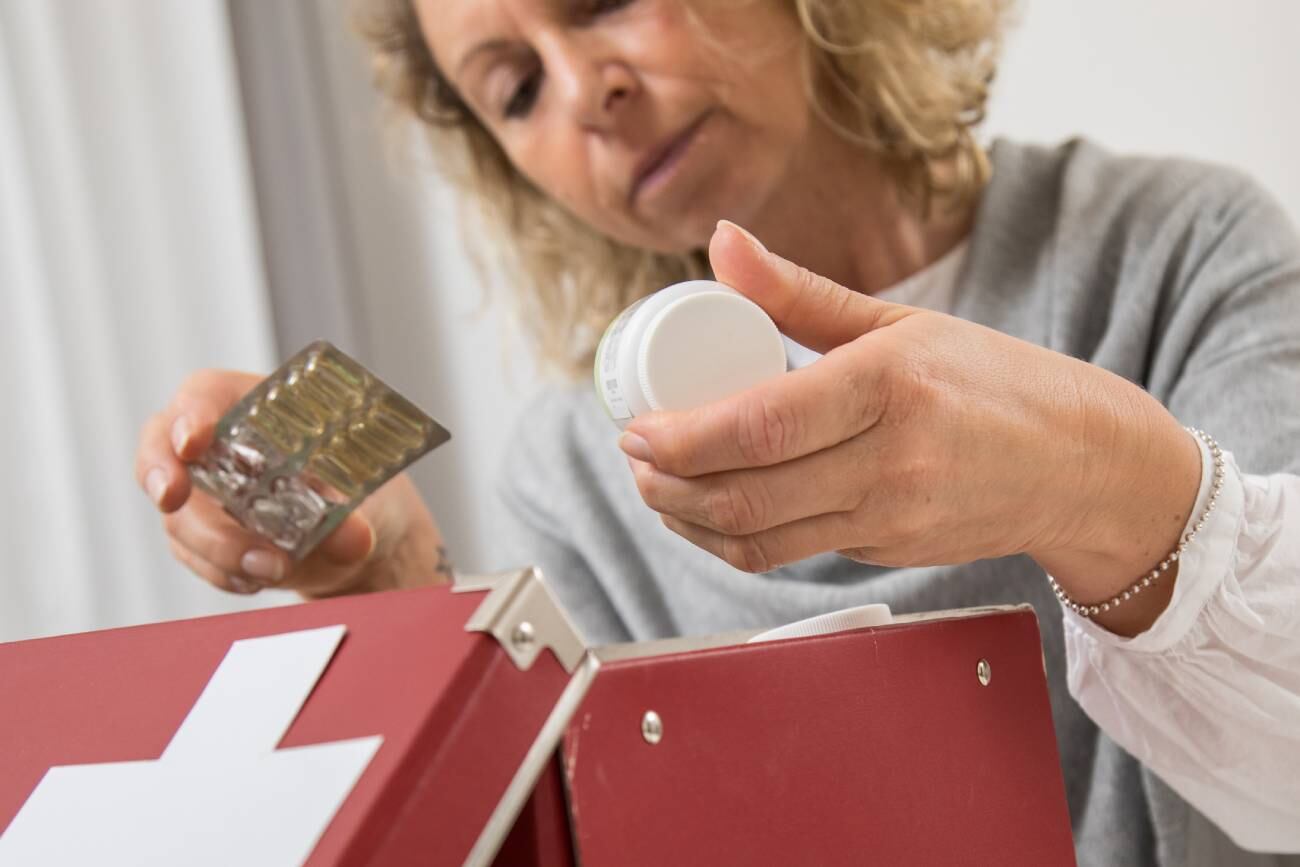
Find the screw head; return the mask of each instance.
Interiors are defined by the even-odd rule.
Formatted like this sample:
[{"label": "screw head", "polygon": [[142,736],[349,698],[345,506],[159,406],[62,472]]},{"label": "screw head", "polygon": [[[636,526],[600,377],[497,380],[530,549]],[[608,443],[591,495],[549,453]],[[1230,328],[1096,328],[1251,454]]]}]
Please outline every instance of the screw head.
[{"label": "screw head", "polygon": [[663,726],[662,721],[658,714],[652,710],[647,710],[644,715],[641,722],[641,730],[644,740],[649,744],[654,745],[659,743],[663,736]]},{"label": "screw head", "polygon": [[531,623],[527,621],[523,621],[514,628],[511,634],[511,643],[517,650],[521,650],[531,645],[535,639],[535,630]]},{"label": "screw head", "polygon": [[979,683],[983,686],[989,685],[991,678],[991,667],[989,663],[986,659],[980,659],[977,664],[977,676]]}]

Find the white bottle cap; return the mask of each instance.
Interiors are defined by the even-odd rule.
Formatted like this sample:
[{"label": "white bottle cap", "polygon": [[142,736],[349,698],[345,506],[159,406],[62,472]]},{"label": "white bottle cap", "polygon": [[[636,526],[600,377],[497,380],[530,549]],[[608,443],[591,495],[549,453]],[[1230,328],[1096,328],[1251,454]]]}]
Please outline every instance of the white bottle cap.
[{"label": "white bottle cap", "polygon": [[749,639],[748,643],[758,643],[793,638],[829,634],[854,629],[891,624],[892,614],[888,604],[868,604],[862,606],[846,609],[812,617],[769,630]]},{"label": "white bottle cap", "polygon": [[753,302],[731,291],[709,291],[676,299],[653,317],[642,336],[637,363],[639,383],[651,410],[675,410],[688,409],[722,399],[785,372],[786,356],[780,333],[765,312]]},{"label": "white bottle cap", "polygon": [[598,347],[595,368],[596,386],[611,416],[621,427],[638,414],[654,410],[684,410],[715,401],[758,384],[787,371],[786,346],[774,323],[759,306],[720,282],[701,280],[675,284],[627,308],[611,325]]}]

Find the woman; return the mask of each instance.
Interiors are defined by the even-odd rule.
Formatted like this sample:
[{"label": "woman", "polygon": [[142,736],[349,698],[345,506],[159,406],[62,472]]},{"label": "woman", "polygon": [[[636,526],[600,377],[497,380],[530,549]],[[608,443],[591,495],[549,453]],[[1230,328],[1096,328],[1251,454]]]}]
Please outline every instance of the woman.
[{"label": "woman", "polygon": [[[439,153],[510,244],[542,357],[573,369],[588,365],[597,335],[621,308],[650,290],[708,270],[763,306],[787,335],[827,355],[814,365],[698,411],[640,417],[617,441],[587,384],[555,389],[528,408],[501,478],[520,562],[540,563],[590,640],[599,642],[767,625],[874,600],[905,610],[1030,601],[1039,609],[1058,739],[1081,864],[1273,863],[1246,852],[1300,852],[1300,405],[1300,243],[1276,204],[1243,177],[1186,162],[1120,159],[1082,141],[1049,150],[1000,142],[986,155],[973,139],[993,69],[1002,11],[998,2],[609,0],[575,4],[515,0],[386,0],[372,4],[371,34],[380,83],[432,130]],[[176,557],[217,586],[243,593],[274,584],[315,596],[430,583],[444,569],[437,527],[405,477],[389,483],[297,568],[191,491],[183,465],[206,447],[215,420],[256,378],[211,371],[192,378],[143,432],[136,472],[161,511]]]}]

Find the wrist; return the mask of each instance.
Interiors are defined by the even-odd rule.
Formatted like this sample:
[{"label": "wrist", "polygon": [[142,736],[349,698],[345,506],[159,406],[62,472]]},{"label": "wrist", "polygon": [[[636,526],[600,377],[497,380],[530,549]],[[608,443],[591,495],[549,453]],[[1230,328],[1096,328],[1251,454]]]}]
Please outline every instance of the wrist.
[{"label": "wrist", "polygon": [[[1056,535],[1057,544],[1028,552],[1057,582],[1068,597],[1085,605],[1114,599],[1169,558],[1178,545],[1197,496],[1202,458],[1196,440],[1157,401],[1135,386],[1107,373],[1103,399],[1084,402],[1089,408],[1073,446],[1080,458],[1076,484],[1071,491],[1062,491],[1057,504],[1066,531]],[[1169,563],[1147,590],[1115,611],[1098,614],[1097,621],[1120,634],[1137,634],[1149,626],[1168,604],[1177,572],[1176,560]]]},{"label": "wrist", "polygon": [[430,586],[447,580],[450,568],[441,533],[431,513],[409,477],[403,474],[389,482],[364,503],[359,511],[371,529],[372,544],[365,558],[353,567],[350,593],[362,593]]},{"label": "wrist", "polygon": [[424,511],[418,519],[409,524],[392,544],[378,546],[365,566],[364,592],[424,587],[447,582],[451,579],[451,563],[440,532]]}]

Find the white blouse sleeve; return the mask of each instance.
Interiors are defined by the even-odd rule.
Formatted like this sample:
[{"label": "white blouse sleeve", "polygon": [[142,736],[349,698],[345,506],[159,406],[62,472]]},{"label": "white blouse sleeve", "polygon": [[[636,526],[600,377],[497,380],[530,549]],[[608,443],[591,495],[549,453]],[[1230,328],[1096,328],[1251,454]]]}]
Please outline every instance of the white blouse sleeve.
[{"label": "white blouse sleeve", "polygon": [[[1131,639],[1119,637],[1068,610],[1063,611],[1069,687],[1072,694],[1098,726],[1245,849],[1276,853],[1300,853],[1300,476],[1285,474],[1259,476],[1242,474],[1226,451],[1225,476],[1217,506],[1183,553],[1171,603],[1149,630]],[[1211,462],[1203,443],[1202,484],[1193,516],[1200,513],[1209,497]]]}]

